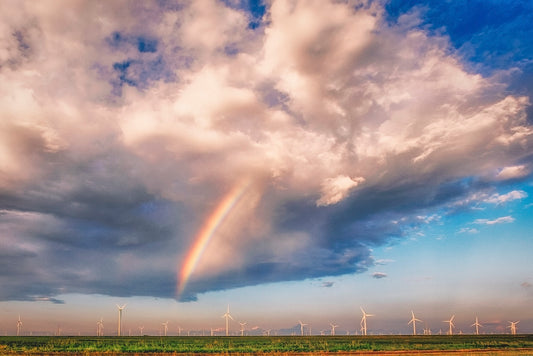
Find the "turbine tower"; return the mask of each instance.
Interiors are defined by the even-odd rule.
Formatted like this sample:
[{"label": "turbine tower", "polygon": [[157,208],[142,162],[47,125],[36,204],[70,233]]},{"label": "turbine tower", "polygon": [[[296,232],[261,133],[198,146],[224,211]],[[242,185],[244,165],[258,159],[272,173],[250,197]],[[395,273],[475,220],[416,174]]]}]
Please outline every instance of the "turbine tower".
[{"label": "turbine tower", "polygon": [[375,316],[372,314],[368,314],[364,311],[362,307],[360,307],[361,310],[363,314],[360,324],[361,324],[361,330],[362,334],[366,336],[367,334],[367,317]]},{"label": "turbine tower", "polygon": [[509,321],[510,325],[509,328],[511,329],[511,333],[512,335],[516,335],[517,330],[516,327],[516,325],[521,321],[517,321],[513,322]]},{"label": "turbine tower", "polygon": [[331,330],[331,335],[334,336],[335,334],[335,328],[339,326],[340,325],[338,325],[331,323],[330,322]]},{"label": "turbine tower", "polygon": [[97,322],[97,336],[103,336],[103,331],[104,327],[103,322],[103,318],[102,318],[98,321]]},{"label": "turbine tower", "polygon": [[304,336],[304,326],[306,326],[309,324],[305,324],[303,323],[299,320],[298,322],[300,326],[301,332],[301,336]]},{"label": "turbine tower", "polygon": [[138,329],[139,327],[140,334],[138,335],[143,336],[144,335],[143,330],[144,332],[144,326],[139,326]]},{"label": "turbine tower", "polygon": [[164,334],[165,338],[167,336],[168,326],[169,321],[165,321],[167,322],[163,322],[162,325],[164,329]]},{"label": "turbine tower", "polygon": [[432,335],[431,329],[427,326],[427,322],[426,324],[426,328],[425,326],[423,333],[425,335]]},{"label": "turbine tower", "polygon": [[240,332],[241,330],[241,336],[244,336],[244,332],[245,328],[243,327],[248,323],[244,322],[245,323],[240,322],[239,323],[241,327]]},{"label": "turbine tower", "polygon": [[443,321],[444,323],[448,323],[449,325],[449,330],[448,335],[452,335],[453,333],[453,327],[455,327],[454,323],[453,322],[455,315],[451,315],[453,316],[449,319],[451,320]]},{"label": "turbine tower", "polygon": [[475,334],[478,335],[479,335],[479,327],[483,327],[483,325],[478,322],[478,318],[476,315],[476,320],[474,324],[470,325],[474,327],[475,327]]},{"label": "turbine tower", "polygon": [[118,325],[117,332],[118,336],[121,336],[121,324],[122,312],[126,306],[126,304],[125,304],[121,306],[120,307],[117,303],[118,313]]},{"label": "turbine tower", "polygon": [[181,336],[181,332],[184,330],[179,326],[178,327],[178,336]]},{"label": "turbine tower", "polygon": [[416,322],[419,321],[417,322],[422,322],[422,321],[416,318],[413,311],[411,311],[412,315],[412,319],[408,322],[408,325],[412,323],[413,325],[413,335],[416,335]]},{"label": "turbine tower", "polygon": [[232,316],[230,314],[229,310],[229,306],[228,304],[226,313],[221,317],[224,318],[225,318],[226,328],[226,336],[229,336],[229,319],[234,320]]},{"label": "turbine tower", "polygon": [[20,336],[20,332],[22,328],[23,323],[22,322],[20,316],[21,315],[19,315],[17,323],[17,336]]}]

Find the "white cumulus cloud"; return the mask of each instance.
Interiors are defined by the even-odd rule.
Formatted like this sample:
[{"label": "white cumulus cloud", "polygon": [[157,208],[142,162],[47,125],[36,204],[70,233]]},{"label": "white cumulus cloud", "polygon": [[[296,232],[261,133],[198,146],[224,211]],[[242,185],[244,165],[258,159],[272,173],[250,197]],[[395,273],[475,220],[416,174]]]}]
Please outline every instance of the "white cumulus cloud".
[{"label": "white cumulus cloud", "polygon": [[476,219],[474,222],[475,224],[490,225],[506,223],[511,223],[515,221],[515,219],[511,216],[503,216],[505,217],[500,217],[492,220],[488,219]]},{"label": "white cumulus cloud", "polygon": [[528,195],[525,191],[519,190],[514,190],[510,192],[502,195],[496,194],[493,195],[486,199],[485,201],[489,203],[500,204],[515,200],[520,200],[525,198],[529,196]]}]

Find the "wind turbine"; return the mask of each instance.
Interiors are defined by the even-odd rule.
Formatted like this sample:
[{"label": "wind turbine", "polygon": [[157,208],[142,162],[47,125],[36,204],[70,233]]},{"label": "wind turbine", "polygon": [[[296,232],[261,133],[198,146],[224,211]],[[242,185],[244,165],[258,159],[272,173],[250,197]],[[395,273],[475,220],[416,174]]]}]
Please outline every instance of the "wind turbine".
[{"label": "wind turbine", "polygon": [[244,326],[248,323],[244,322],[244,323],[239,322],[239,323],[241,327],[240,332],[241,330],[241,336],[244,336]]},{"label": "wind turbine", "polygon": [[184,330],[179,326],[178,327],[178,336],[181,336],[181,332]]},{"label": "wind turbine", "polygon": [[270,337],[270,333],[272,329],[269,329],[265,330],[265,331],[268,337],[269,335]]},{"label": "wind turbine", "polygon": [[473,326],[475,326],[476,334],[477,335],[479,335],[479,327],[483,327],[483,325],[482,325],[478,322],[478,318],[476,315],[476,320],[474,324],[470,325]]},{"label": "wind turbine", "polygon": [[138,327],[140,332],[140,336],[143,336],[144,335],[143,330],[144,330],[144,326],[140,326]]},{"label": "wind turbine", "polygon": [[19,315],[17,323],[17,336],[20,336],[20,332],[22,328],[23,323],[22,322],[20,318],[20,315]]},{"label": "wind turbine", "polygon": [[98,321],[97,322],[97,336],[103,336],[103,329],[104,327],[103,322],[103,318],[102,318]]},{"label": "wind turbine", "polygon": [[360,307],[361,310],[363,314],[360,324],[361,324],[361,331],[363,335],[367,335],[367,317],[375,316],[372,314],[368,314],[364,311],[362,307]]},{"label": "wind turbine", "polygon": [[298,322],[300,326],[301,332],[301,336],[304,336],[304,326],[306,326],[309,324],[305,324],[303,323],[299,320]]},{"label": "wind turbine", "polygon": [[232,316],[230,315],[229,310],[229,306],[228,304],[226,313],[221,317],[224,318],[225,318],[226,326],[226,336],[229,336],[229,319],[234,320]]},{"label": "wind turbine", "polygon": [[517,330],[516,327],[516,325],[521,321],[517,321],[513,322],[509,321],[510,325],[509,328],[511,329],[511,333],[512,335],[516,335]]},{"label": "wind turbine", "polygon": [[340,325],[338,325],[331,323],[330,322],[331,330],[331,335],[334,336],[335,334],[335,328],[339,326]]},{"label": "wind turbine", "polygon": [[167,336],[168,326],[169,321],[165,321],[167,322],[163,322],[162,325],[164,329],[164,334],[165,338]]},{"label": "wind turbine", "polygon": [[453,333],[453,327],[455,327],[454,323],[453,322],[455,315],[451,315],[453,316],[449,319],[451,320],[443,321],[444,322],[449,324],[449,331],[448,335],[452,335]]},{"label": "wind turbine", "polygon": [[412,319],[408,322],[408,325],[412,323],[413,325],[413,335],[416,335],[416,323],[417,321],[422,322],[422,321],[416,318],[413,311],[411,311],[412,315]]},{"label": "wind turbine", "polygon": [[117,332],[118,336],[121,336],[121,324],[122,312],[126,306],[126,304],[122,305],[124,306],[119,306],[117,303],[118,313],[118,327]]}]

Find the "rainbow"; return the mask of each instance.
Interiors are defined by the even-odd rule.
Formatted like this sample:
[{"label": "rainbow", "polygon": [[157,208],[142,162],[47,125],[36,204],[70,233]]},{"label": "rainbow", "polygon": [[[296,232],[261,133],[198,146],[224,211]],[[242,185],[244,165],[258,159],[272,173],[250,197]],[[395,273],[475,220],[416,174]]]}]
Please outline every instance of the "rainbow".
[{"label": "rainbow", "polygon": [[181,268],[178,273],[178,277],[177,296],[181,295],[190,277],[194,271],[205,250],[217,229],[238,202],[248,188],[250,184],[249,180],[242,180],[227,194],[223,198],[205,222],[200,231],[196,237],[192,246],[188,252]]}]

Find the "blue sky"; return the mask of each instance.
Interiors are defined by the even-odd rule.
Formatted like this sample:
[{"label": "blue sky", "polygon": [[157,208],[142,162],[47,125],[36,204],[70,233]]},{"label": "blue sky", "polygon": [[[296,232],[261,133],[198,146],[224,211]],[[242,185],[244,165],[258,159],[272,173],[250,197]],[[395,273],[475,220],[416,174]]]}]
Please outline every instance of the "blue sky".
[{"label": "blue sky", "polygon": [[310,324],[312,333],[329,332],[329,322],[338,323],[337,333],[358,332],[361,306],[374,315],[367,326],[370,333],[408,333],[411,309],[435,333],[447,326],[441,322],[456,314],[456,332],[472,333],[476,315],[484,326],[482,332],[508,332],[508,321],[519,320],[518,332],[533,332],[533,271],[528,257],[533,246],[530,233],[533,208],[532,167],[533,140],[531,98],[533,91],[532,5],[530,1],[379,1],[315,2],[207,1],[199,2],[107,3],[7,2],[3,6],[0,34],[0,289],[0,334],[14,334],[19,313],[28,333],[93,334],[100,317],[104,318],[105,335],[116,333],[116,305],[126,303],[124,330],[157,334],[168,319],[171,334],[178,334],[178,327],[196,334],[224,327],[222,316],[228,304],[236,321],[246,321],[249,334],[271,329],[279,333],[299,332],[298,319]]}]

